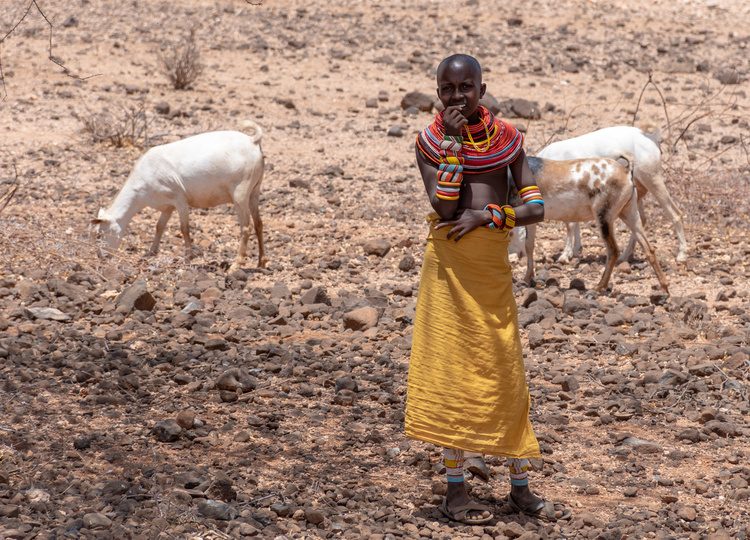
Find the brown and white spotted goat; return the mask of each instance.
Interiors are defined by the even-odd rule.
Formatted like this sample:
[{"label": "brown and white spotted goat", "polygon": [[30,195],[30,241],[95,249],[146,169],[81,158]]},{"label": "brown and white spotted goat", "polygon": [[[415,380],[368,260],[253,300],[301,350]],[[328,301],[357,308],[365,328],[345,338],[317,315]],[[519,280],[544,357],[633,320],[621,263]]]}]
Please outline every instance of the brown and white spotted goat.
[{"label": "brown and white spotted goat", "polygon": [[[599,292],[607,288],[619,253],[614,234],[616,217],[622,219],[641,244],[663,290],[668,293],[667,280],[656,257],[655,252],[646,237],[637,206],[637,198],[632,171],[632,157],[624,153],[619,160],[601,158],[558,161],[529,157],[528,160],[538,186],[543,196],[545,205],[545,221],[580,222],[595,221],[606,246],[607,258],[604,274],[594,289]],[[534,273],[533,255],[536,232],[536,224],[524,227],[518,227],[511,231],[511,251],[527,256],[528,264],[525,279],[529,284],[533,281]],[[511,198],[516,197],[515,205],[519,204],[516,193],[512,193]]]}]

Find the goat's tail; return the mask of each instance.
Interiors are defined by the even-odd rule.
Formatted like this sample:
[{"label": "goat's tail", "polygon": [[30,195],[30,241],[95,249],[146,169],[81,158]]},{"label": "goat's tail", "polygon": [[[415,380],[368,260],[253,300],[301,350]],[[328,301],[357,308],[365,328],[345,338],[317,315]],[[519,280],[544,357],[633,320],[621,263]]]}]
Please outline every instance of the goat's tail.
[{"label": "goat's tail", "polygon": [[637,126],[647,137],[655,142],[658,147],[662,139],[661,129],[654,121],[650,120],[644,120]]},{"label": "goat's tail", "polygon": [[[628,171],[628,176],[631,183],[633,196],[636,196],[636,186],[634,178],[634,159],[632,155],[626,152],[618,151],[616,161],[622,165],[627,167]],[[624,161],[626,163],[621,163]]]},{"label": "goat's tail", "polygon": [[242,125],[241,131],[252,137],[254,144],[259,144],[261,140],[262,136],[262,131],[259,125],[254,122],[250,120],[245,120]]}]

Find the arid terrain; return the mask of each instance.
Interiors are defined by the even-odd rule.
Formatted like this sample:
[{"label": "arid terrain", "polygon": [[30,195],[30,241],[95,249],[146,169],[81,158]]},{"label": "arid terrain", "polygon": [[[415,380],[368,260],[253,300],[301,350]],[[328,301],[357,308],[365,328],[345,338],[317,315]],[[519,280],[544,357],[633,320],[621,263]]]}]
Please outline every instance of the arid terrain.
[{"label": "arid terrain", "polygon": [[[750,537],[750,233],[750,4],[739,0],[583,0],[300,2],[101,0],[4,0],[0,5],[0,195],[15,193],[0,214],[0,539],[312,538],[641,539],[745,539]],[[471,479],[472,494],[496,514],[492,524],[475,527],[449,522],[436,510],[446,489],[440,449],[404,437],[403,425],[412,325],[430,207],[415,165],[413,137],[434,118],[435,68],[442,58],[457,51],[472,54],[482,63],[491,106],[525,133],[529,156],[554,141],[613,125],[636,125],[660,132],[666,183],[684,215],[690,251],[686,264],[676,262],[677,240],[672,224],[651,196],[646,199],[646,230],[669,281],[669,296],[662,292],[641,250],[616,268],[608,292],[593,292],[604,268],[605,248],[591,224],[583,226],[583,253],[568,266],[556,263],[564,243],[564,226],[548,222],[538,228],[536,284],[523,283],[525,260],[515,270],[519,316],[532,401],[531,416],[545,459],[533,462],[532,487],[574,511],[570,522],[548,523],[511,513],[505,507],[509,484],[503,459],[489,456],[491,483]],[[240,234],[232,205],[191,211],[191,232],[199,253],[187,262],[176,216],[172,218],[157,256],[146,256],[159,214],[150,208],[136,215],[119,252],[100,259],[88,224],[114,198],[140,155],[153,146],[211,130],[239,129],[246,119],[259,123],[266,162],[261,201],[268,266],[258,270],[255,236],[244,268],[229,274]],[[163,66],[191,35],[203,72],[185,89],[174,89]],[[629,234],[620,223],[616,234],[623,248]]]}]

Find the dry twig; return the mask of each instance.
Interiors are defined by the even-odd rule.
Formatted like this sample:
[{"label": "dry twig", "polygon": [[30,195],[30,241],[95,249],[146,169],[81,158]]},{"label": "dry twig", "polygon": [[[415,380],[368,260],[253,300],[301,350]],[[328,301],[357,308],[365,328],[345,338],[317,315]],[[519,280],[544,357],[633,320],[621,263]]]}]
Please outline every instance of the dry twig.
[{"label": "dry twig", "polygon": [[[19,20],[15,22],[11,28],[0,40],[0,47],[8,37],[11,36],[18,27],[26,18],[34,7],[37,10],[49,27],[49,40],[48,59],[55,64],[62,68],[64,74],[79,80],[85,80],[99,75],[93,75],[83,78],[71,75],[69,70],[63,63],[61,59],[53,55],[52,51],[53,47],[53,43],[52,36],[54,27],[51,22],[35,0],[30,0],[28,6]],[[3,67],[1,57],[0,60],[0,84],[2,87],[3,95],[0,102],[4,101],[7,96],[7,91],[5,83]]]}]

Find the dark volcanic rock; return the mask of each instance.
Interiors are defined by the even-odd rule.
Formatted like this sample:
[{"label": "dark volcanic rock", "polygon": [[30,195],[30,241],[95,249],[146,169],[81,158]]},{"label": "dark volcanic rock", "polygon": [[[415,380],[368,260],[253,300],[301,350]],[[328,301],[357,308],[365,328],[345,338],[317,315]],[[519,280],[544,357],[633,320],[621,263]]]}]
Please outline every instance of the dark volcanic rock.
[{"label": "dark volcanic rock", "polygon": [[153,428],[154,433],[160,442],[173,442],[179,439],[182,433],[182,427],[173,419],[169,419],[157,423]]},{"label": "dark volcanic rock", "polygon": [[425,112],[429,112],[432,110],[434,101],[434,96],[417,91],[413,91],[406,94],[401,101],[401,109],[407,109],[410,107],[415,107],[419,110]]},{"label": "dark volcanic rock", "polygon": [[123,309],[127,314],[135,310],[140,310],[151,311],[154,307],[156,303],[156,299],[151,294],[144,285],[132,285],[124,290],[116,299],[115,303],[118,308]]}]

